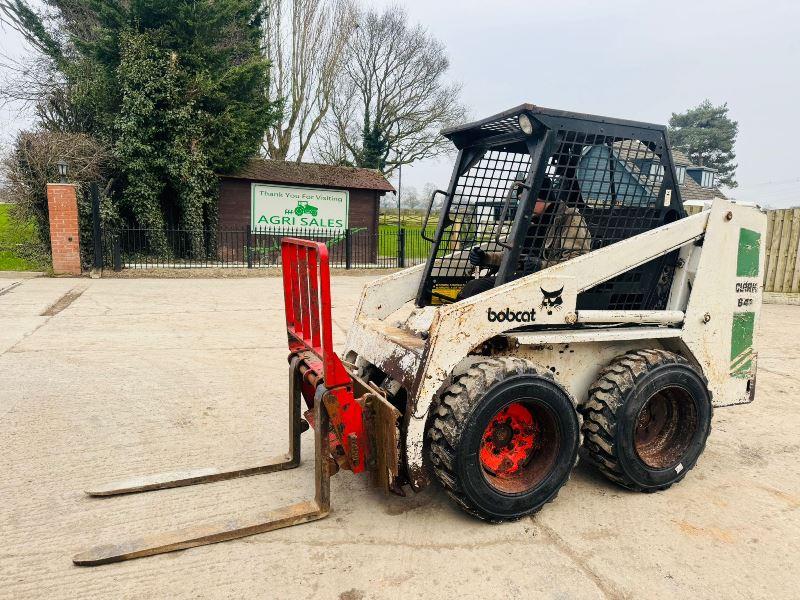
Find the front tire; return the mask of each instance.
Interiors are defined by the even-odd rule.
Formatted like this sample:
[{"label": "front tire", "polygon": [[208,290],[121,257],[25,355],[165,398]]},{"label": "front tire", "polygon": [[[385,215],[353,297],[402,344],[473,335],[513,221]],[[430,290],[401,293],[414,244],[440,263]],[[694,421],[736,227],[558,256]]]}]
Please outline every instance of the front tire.
[{"label": "front tire", "polygon": [[580,438],[580,418],[570,397],[553,379],[552,373],[545,370],[539,371],[529,362],[519,358],[501,357],[483,359],[458,376],[440,397],[427,432],[428,457],[435,475],[449,496],[467,512],[479,518],[493,522],[515,520],[535,512],[545,503],[552,500],[567,480],[576,461]]},{"label": "front tire", "polygon": [[584,439],[580,455],[596,466],[610,480],[635,491],[650,492],[662,490],[682,480],[695,465],[705,446],[710,430],[712,414],[711,396],[705,378],[681,356],[667,351],[654,349],[633,351],[614,359],[590,388],[588,402],[580,408],[584,417],[583,426]]}]

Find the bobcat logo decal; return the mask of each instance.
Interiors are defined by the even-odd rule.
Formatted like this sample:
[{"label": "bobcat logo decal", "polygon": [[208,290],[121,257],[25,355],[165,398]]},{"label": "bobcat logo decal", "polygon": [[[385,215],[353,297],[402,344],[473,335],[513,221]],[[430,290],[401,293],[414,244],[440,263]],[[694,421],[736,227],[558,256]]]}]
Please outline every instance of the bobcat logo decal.
[{"label": "bobcat logo decal", "polygon": [[541,308],[547,311],[547,315],[552,315],[554,311],[560,310],[563,303],[562,294],[564,289],[564,285],[561,288],[555,291],[548,291],[540,287],[540,289],[543,295],[543,299],[541,304]]}]

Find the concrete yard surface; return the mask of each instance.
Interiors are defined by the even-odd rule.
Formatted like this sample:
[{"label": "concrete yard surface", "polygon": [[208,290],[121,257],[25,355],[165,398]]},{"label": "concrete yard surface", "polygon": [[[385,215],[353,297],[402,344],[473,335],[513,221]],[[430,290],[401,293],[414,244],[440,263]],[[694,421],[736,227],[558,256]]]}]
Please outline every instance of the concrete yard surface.
[{"label": "concrete yard surface", "polygon": [[[557,499],[532,518],[492,527],[458,511],[437,485],[403,499],[371,490],[367,478],[344,472],[332,478],[332,515],[322,521],[233,541],[129,562],[90,568],[73,567],[71,556],[89,547],[188,525],[255,513],[312,495],[313,445],[310,433],[303,436],[303,465],[294,471],[110,499],[91,499],[82,490],[104,481],[174,469],[255,463],[286,451],[288,369],[281,279],[0,279],[0,540],[0,598],[326,598],[347,600],[385,598],[797,598],[800,581],[797,565],[800,551],[800,306],[765,305],[758,340],[760,369],[755,403],[716,411],[706,451],[687,479],[668,491],[652,494],[631,493],[606,481],[588,466],[580,463]],[[365,277],[333,277],[335,339],[341,345]]]}]

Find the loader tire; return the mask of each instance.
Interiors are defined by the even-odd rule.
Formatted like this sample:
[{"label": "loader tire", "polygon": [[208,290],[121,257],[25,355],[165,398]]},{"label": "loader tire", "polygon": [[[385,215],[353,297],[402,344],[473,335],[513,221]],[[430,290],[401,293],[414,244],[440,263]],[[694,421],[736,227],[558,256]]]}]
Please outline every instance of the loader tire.
[{"label": "loader tire", "polygon": [[483,359],[456,377],[453,382],[440,396],[430,418],[426,441],[429,463],[436,477],[450,497],[468,513],[491,522],[514,520],[533,513],[552,500],[568,479],[577,459],[580,442],[580,416],[570,395],[554,381],[552,373],[520,358],[499,357]]},{"label": "loader tire", "polygon": [[589,390],[589,400],[579,409],[583,416],[581,456],[596,466],[609,479],[634,491],[651,492],[663,490],[680,481],[695,465],[705,446],[710,430],[713,409],[706,379],[683,357],[668,351],[655,349],[633,351],[616,358],[604,369]]}]

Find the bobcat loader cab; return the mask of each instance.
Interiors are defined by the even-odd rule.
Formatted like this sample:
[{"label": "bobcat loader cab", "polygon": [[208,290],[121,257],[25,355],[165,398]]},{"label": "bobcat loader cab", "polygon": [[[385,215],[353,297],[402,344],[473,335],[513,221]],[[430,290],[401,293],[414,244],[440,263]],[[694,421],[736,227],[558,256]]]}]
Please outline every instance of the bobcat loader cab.
[{"label": "bobcat loader cab", "polygon": [[[756,365],[753,337],[761,305],[765,215],[757,209],[717,199],[707,211],[685,216],[664,127],[524,105],[486,119],[443,132],[460,150],[448,189],[434,194],[444,196],[427,263],[379,278],[365,286],[341,358],[333,350],[328,258],[325,244],[287,238],[281,243],[289,356],[289,452],[263,463],[230,469],[205,468],[136,478],[95,488],[88,495],[109,496],[183,486],[295,468],[299,465],[301,433],[310,425],[314,428],[316,498],[252,515],[236,515],[224,521],[95,548],[74,557],[76,565],[98,565],[237,538],[324,518],[330,511],[329,477],[340,469],[371,473],[377,485],[402,494],[404,485],[420,491],[434,477],[457,503],[472,515],[491,521],[515,519],[534,512],[554,498],[581,454],[606,476],[630,490],[661,491],[682,479],[698,460],[711,428],[712,407],[750,402],[754,398]],[[495,271],[476,272],[467,259],[470,249],[502,253]],[[459,291],[476,276],[489,283],[481,293],[457,301]],[[538,198],[548,205],[544,212],[534,210]],[[309,410],[300,418],[303,398]]]}]

